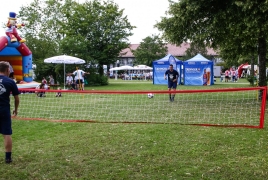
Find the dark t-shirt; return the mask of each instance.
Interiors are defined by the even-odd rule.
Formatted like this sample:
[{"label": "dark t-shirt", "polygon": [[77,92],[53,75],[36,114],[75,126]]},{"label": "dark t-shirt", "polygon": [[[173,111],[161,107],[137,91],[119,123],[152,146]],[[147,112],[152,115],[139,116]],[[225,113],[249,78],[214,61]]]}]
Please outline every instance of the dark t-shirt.
[{"label": "dark t-shirt", "polygon": [[165,75],[169,76],[168,77],[168,81],[172,81],[178,77],[179,77],[179,73],[175,70],[172,71],[172,72],[169,70],[168,69],[165,73]]},{"label": "dark t-shirt", "polygon": [[13,80],[3,75],[0,75],[0,111],[5,109],[6,110],[7,108],[10,109],[10,95],[12,91],[13,96],[19,95],[18,87],[17,86]]}]

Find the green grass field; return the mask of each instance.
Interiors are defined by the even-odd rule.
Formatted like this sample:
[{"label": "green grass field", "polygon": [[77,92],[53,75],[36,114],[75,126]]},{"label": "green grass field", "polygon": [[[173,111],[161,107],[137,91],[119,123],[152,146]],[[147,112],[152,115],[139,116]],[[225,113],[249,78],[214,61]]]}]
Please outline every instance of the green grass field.
[{"label": "green grass field", "polygon": [[[37,121],[24,121],[14,119],[13,124],[13,163],[9,165],[4,163],[4,151],[1,147],[3,159],[0,163],[1,179],[87,179],[202,179],[267,179],[268,172],[267,141],[268,135],[267,128],[262,129],[209,127],[173,124],[134,124],[112,123],[72,123]],[[140,82],[134,81],[110,80],[109,86],[100,87],[86,87],[90,90],[166,90],[166,85],[154,85],[150,82],[144,81]],[[241,79],[238,83],[224,83],[218,82],[213,86],[202,87],[198,86],[179,86],[179,89],[249,87],[249,83]]]}]

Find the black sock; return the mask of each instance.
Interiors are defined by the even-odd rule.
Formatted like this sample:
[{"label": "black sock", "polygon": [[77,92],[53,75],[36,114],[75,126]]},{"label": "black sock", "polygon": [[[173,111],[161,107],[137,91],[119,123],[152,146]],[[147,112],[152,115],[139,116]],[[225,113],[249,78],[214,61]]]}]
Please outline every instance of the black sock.
[{"label": "black sock", "polygon": [[11,159],[11,156],[12,152],[6,152],[5,155],[6,155],[6,159]]},{"label": "black sock", "polygon": [[170,100],[171,98],[171,94],[169,94]]}]

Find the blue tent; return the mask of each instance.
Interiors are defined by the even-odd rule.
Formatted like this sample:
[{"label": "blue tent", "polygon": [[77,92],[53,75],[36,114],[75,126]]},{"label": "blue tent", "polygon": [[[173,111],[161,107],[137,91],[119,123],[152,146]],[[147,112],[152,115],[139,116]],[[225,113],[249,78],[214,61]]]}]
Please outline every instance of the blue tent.
[{"label": "blue tent", "polygon": [[184,70],[184,75],[183,77],[184,81],[184,85],[212,85],[214,84],[213,67],[213,61],[211,61],[207,59],[200,54],[197,54],[196,56],[188,60],[183,62]]},{"label": "blue tent", "polygon": [[[172,64],[173,64],[174,69],[176,70],[181,74],[182,62],[183,61],[179,60],[170,54],[168,54],[168,55],[161,59],[154,61],[153,62],[153,84],[167,84],[167,80],[164,79],[164,73],[169,69],[169,65]],[[180,76],[178,80],[179,85],[181,82],[181,76]]]}]

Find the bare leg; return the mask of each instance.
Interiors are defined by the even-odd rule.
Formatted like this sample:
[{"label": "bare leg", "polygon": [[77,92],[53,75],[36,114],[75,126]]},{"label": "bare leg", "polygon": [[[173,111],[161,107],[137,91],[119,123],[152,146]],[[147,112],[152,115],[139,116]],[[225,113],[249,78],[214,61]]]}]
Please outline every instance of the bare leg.
[{"label": "bare leg", "polygon": [[[169,93],[169,98],[171,102],[172,100],[171,93]],[[171,88],[168,88],[168,91],[171,91]]]},{"label": "bare leg", "polygon": [[4,139],[5,153],[5,162],[7,163],[11,163],[12,161],[11,155],[12,151],[12,140],[11,135],[3,135]]},{"label": "bare leg", "polygon": [[4,139],[4,144],[6,153],[7,152],[11,152],[12,150],[12,140],[11,135],[3,135]]},{"label": "bare leg", "polygon": [[[172,97],[172,101],[174,101],[175,95],[175,94],[174,92],[171,96],[172,96],[171,99]],[[172,89],[172,91],[176,91],[176,89]]]}]

